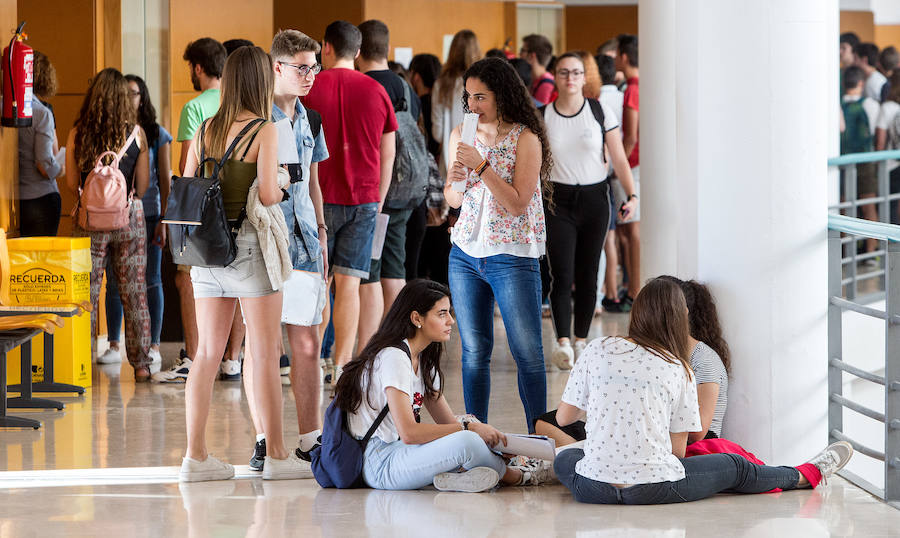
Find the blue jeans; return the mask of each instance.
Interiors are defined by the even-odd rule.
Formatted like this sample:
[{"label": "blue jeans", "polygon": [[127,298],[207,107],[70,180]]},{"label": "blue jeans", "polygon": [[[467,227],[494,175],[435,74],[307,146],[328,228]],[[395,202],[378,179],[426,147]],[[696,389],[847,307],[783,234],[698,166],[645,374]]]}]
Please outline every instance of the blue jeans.
[{"label": "blue jeans", "polygon": [[757,465],[736,454],[711,454],[679,459],[685,468],[685,478],[675,482],[664,482],[635,485],[625,488],[618,488],[610,484],[590,479],[576,473],[575,464],[585,456],[583,450],[574,448],[559,452],[554,463],[554,470],[561,483],[567,487],[577,502],[600,504],[662,504],[694,501],[706,498],[720,492],[745,493],[763,493],[779,487],[784,490],[796,489],[800,474],[796,468]]},{"label": "blue jeans", "polygon": [[[145,217],[147,232],[146,239],[147,251],[146,279],[148,309],[150,314],[151,330],[151,345],[158,345],[160,341],[164,304],[163,290],[161,280],[161,247],[152,244],[159,216]],[[113,256],[108,256],[107,261],[107,282],[105,303],[108,337],[109,341],[119,341],[123,310],[113,264]]]},{"label": "blue jeans", "polygon": [[493,318],[495,297],[499,306],[507,334],[509,347],[517,366],[519,395],[524,407],[528,431],[534,432],[534,419],[546,412],[546,379],[541,331],[541,285],[538,259],[503,254],[482,258],[473,258],[454,245],[449,258],[449,282],[461,339],[463,388],[466,410],[483,422],[487,422],[490,393],[490,362],[493,349]]},{"label": "blue jeans", "polygon": [[418,489],[432,484],[435,475],[445,472],[456,471],[461,467],[467,470],[483,466],[490,467],[497,471],[501,478],[506,471],[506,463],[501,457],[490,450],[479,435],[470,431],[459,431],[427,443],[419,445],[408,445],[399,440],[388,444],[374,435],[366,446],[363,468],[363,477],[366,483],[374,489],[397,490],[407,490]]},{"label": "blue jeans", "polygon": [[328,228],[328,247],[329,265],[333,272],[366,279],[369,275],[373,237],[375,228],[377,209],[377,203],[367,203],[349,206],[333,204],[324,204],[323,209],[325,222]]}]

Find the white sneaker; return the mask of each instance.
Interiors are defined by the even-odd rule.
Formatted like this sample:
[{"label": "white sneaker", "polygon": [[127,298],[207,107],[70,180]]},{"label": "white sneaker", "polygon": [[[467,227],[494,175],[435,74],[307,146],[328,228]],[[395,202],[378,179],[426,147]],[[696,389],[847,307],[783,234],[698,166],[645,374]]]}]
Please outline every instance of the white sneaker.
[{"label": "white sneaker", "polygon": [[202,461],[198,461],[184,456],[178,479],[183,482],[211,481],[216,480],[226,480],[234,477],[234,467],[227,463],[221,461],[209,454],[206,460]]},{"label": "white sneaker", "polygon": [[188,376],[192,361],[190,358],[183,358],[167,371],[159,371],[151,376],[151,381],[158,383],[185,383]]},{"label": "white sneaker", "polygon": [[232,381],[241,379],[241,360],[222,360],[220,367],[220,372],[219,376],[221,380]]},{"label": "white sneaker", "polygon": [[525,462],[519,465],[510,466],[523,472],[523,477],[521,481],[518,485],[523,486],[535,486],[543,484],[558,482],[551,462],[534,458],[528,458]]},{"label": "white sneaker", "polygon": [[334,391],[336,388],[338,380],[342,373],[342,366],[335,365],[333,368],[332,373],[331,379],[329,385],[329,390]]},{"label": "white sneaker", "polygon": [[574,355],[576,362],[585,349],[587,345],[586,340],[576,340],[574,347]]},{"label": "white sneaker", "polygon": [[827,478],[845,466],[849,461],[853,453],[853,448],[850,443],[843,441],[838,441],[830,445],[806,463],[814,464],[822,475],[822,483],[827,485]]},{"label": "white sneaker", "polygon": [[288,457],[283,460],[275,459],[269,456],[265,456],[262,478],[266,480],[303,479],[313,478],[313,474],[311,468],[311,464],[298,458],[295,453],[290,453]]},{"label": "white sneaker", "polygon": [[485,491],[493,488],[500,482],[500,476],[493,468],[487,467],[476,467],[472,469],[464,472],[449,472],[441,473],[435,476],[433,482],[435,488],[441,491],[447,491],[468,492],[472,493]]},{"label": "white sneaker", "polygon": [[161,355],[158,349],[153,349],[151,348],[148,353],[151,360],[151,365],[150,363],[149,368],[151,375],[160,372],[162,362]]},{"label": "white sneaker", "polygon": [[116,348],[109,348],[102,354],[97,357],[96,362],[98,364],[116,364],[122,362],[122,358],[120,349]]},{"label": "white sneaker", "polygon": [[561,370],[571,370],[574,365],[574,352],[570,343],[561,344],[555,343],[551,357],[551,362]]}]

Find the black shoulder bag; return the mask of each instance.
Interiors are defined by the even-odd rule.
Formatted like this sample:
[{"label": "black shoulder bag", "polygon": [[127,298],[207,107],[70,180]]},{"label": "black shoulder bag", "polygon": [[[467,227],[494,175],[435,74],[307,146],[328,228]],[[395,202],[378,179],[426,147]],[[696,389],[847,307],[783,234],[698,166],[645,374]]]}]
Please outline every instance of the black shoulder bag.
[{"label": "black shoulder bag", "polygon": [[[226,217],[219,174],[240,140],[263,119],[255,119],[243,128],[230,145],[221,160],[217,161],[211,157],[206,158],[203,137],[206,121],[201,125],[198,140],[201,149],[200,160],[194,177],[173,177],[165,218],[160,221],[168,225],[169,245],[175,264],[203,267],[225,267],[235,259],[237,252],[235,237],[240,226],[240,220],[234,228],[230,226]],[[207,160],[214,164],[211,177],[205,176]]]}]

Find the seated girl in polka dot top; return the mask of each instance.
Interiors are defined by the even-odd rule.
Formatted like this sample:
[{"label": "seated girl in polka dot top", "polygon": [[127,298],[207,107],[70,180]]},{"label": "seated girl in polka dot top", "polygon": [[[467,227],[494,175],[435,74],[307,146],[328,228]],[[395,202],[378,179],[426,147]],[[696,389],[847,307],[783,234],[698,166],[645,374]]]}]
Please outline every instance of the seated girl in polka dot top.
[{"label": "seated girl in polka dot top", "polygon": [[832,444],[807,463],[797,467],[778,467],[757,465],[736,454],[711,454],[684,458],[688,434],[702,430],[696,387],[690,365],[691,346],[687,305],[680,284],[670,279],[658,278],[649,282],[634,300],[628,337],[610,337],[596,340],[587,347],[570,375],[555,420],[563,427],[584,416],[586,440],[561,450],[553,463],[557,476],[579,502],[606,504],[658,504],[699,500],[727,490],[738,493],[759,493],[778,488],[786,490],[808,487],[844,467],[852,454],[852,446],[842,442]]}]

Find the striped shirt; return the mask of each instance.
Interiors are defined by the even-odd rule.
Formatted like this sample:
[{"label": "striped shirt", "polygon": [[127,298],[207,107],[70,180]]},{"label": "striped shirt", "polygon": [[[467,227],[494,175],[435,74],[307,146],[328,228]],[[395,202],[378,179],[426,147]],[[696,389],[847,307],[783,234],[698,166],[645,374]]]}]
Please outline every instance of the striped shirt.
[{"label": "striped shirt", "polygon": [[714,414],[708,430],[714,432],[717,436],[721,436],[722,425],[727,404],[728,375],[723,363],[718,354],[704,342],[698,342],[691,355],[691,367],[694,373],[697,384],[710,383],[715,383],[719,385],[719,391]]}]

